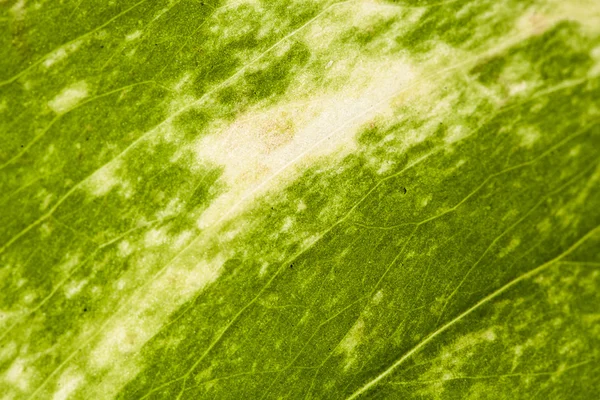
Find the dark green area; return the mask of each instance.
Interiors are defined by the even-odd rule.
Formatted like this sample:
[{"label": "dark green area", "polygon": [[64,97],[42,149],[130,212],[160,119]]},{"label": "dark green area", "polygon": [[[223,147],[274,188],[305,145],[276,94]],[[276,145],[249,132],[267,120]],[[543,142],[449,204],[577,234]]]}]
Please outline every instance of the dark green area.
[{"label": "dark green area", "polygon": [[310,56],[310,52],[306,46],[296,41],[284,55],[273,60],[266,69],[246,74],[246,80],[250,87],[250,97],[259,100],[267,98],[274,95],[280,95],[284,93],[290,83],[292,76],[293,69],[301,66],[307,62]]},{"label": "dark green area", "polygon": [[524,10],[533,5],[536,1],[505,1],[499,12],[507,13],[502,19],[497,14],[489,12],[491,2],[483,1],[459,0],[455,1],[439,2],[435,1],[427,2],[397,2],[401,3],[408,3],[412,6],[424,6],[432,4],[420,18],[415,29],[406,32],[399,35],[396,40],[400,47],[409,49],[413,52],[425,53],[433,49],[435,45],[439,42],[462,48],[472,49],[477,48],[511,30],[515,24],[517,16],[521,15]]},{"label": "dark green area", "polygon": [[578,24],[571,22],[562,22],[552,29],[539,36],[511,49],[505,54],[497,56],[473,68],[471,73],[477,76],[482,83],[489,84],[497,82],[503,71],[511,66],[511,62],[528,62],[531,66],[525,73],[532,74],[537,74],[545,81],[554,84],[571,79],[585,77],[587,72],[594,63],[589,54],[591,40],[582,33]]}]

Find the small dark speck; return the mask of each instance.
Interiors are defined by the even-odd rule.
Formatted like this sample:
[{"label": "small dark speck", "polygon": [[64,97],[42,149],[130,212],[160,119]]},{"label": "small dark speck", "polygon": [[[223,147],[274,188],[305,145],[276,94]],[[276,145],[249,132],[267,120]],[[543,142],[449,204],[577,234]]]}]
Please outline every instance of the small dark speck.
[{"label": "small dark speck", "polygon": [[87,312],[87,308],[84,308],[83,311],[86,312]]},{"label": "small dark speck", "polygon": [[294,269],[293,268],[293,264],[290,264],[290,268]]},{"label": "small dark speck", "polygon": [[25,146],[23,145],[19,146],[22,148]]},{"label": "small dark speck", "polygon": [[104,45],[101,45],[100,48],[104,48]]},{"label": "small dark speck", "polygon": [[403,194],[406,194],[407,193],[407,189],[404,187],[402,188]]}]

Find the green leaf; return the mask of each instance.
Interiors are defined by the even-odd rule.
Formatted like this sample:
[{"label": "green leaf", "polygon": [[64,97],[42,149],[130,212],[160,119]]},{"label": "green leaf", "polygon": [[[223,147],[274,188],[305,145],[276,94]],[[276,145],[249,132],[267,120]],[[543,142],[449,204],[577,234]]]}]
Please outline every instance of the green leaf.
[{"label": "green leaf", "polygon": [[81,1],[5,0],[0,8],[0,391],[6,399],[356,399],[360,398],[421,399],[600,399],[600,4],[593,0],[381,0]]}]

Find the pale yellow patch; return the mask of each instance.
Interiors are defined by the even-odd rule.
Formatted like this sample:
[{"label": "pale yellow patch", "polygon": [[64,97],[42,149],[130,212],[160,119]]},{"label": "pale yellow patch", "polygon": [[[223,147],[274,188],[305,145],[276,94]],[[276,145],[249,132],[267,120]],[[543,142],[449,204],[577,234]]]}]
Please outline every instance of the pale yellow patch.
[{"label": "pale yellow patch", "polygon": [[125,289],[127,285],[126,281],[123,279],[119,279],[115,284],[116,289],[120,291],[121,290]]},{"label": "pale yellow patch", "polygon": [[519,137],[521,146],[528,148],[531,148],[535,142],[539,140],[540,136],[539,131],[535,127],[529,126],[525,126],[517,129],[516,133]]},{"label": "pale yellow patch", "polygon": [[546,218],[536,225],[537,230],[541,233],[549,233],[552,227],[552,225],[551,221],[547,218]]},{"label": "pale yellow patch", "polygon": [[101,342],[99,347],[106,351],[106,354],[94,353],[97,357],[94,359],[102,364],[106,364],[110,360],[105,360],[106,356],[114,353],[121,354],[127,354],[139,348],[140,338],[144,342],[144,332],[139,324],[135,323],[138,320],[133,318],[125,324],[115,327],[104,335],[105,340]]},{"label": "pale yellow patch", "polygon": [[581,145],[578,144],[570,149],[568,154],[570,155],[568,156],[574,157],[578,156],[581,151]]},{"label": "pale yellow patch", "polygon": [[265,276],[268,271],[268,269],[270,264],[266,262],[263,262],[259,270],[259,276],[261,277]]},{"label": "pale yellow patch", "polygon": [[[180,92],[184,87],[190,83],[193,77],[193,76],[190,72],[186,73],[179,79],[177,81],[173,86],[172,84],[172,89],[177,92]],[[180,106],[177,101],[174,105],[174,109],[178,108],[178,104]]]},{"label": "pale yellow patch", "polygon": [[532,7],[519,18],[516,25],[519,32],[527,36],[539,35],[543,33],[555,23],[556,19],[550,15],[552,7],[548,7],[547,9],[541,9],[538,7]]},{"label": "pale yellow patch", "polygon": [[360,343],[364,334],[365,325],[363,319],[359,318],[339,344],[339,348],[346,356],[346,362],[345,369],[350,368],[355,361],[356,357],[356,350]]},{"label": "pale yellow patch", "polygon": [[61,263],[57,268],[65,274],[71,273],[70,272],[80,263],[81,259],[81,254],[66,254],[64,257],[63,261]]},{"label": "pale yellow patch", "polygon": [[280,230],[284,233],[288,232],[292,227],[294,223],[294,219],[288,216],[284,220]]},{"label": "pale yellow patch", "polygon": [[40,204],[40,211],[47,209],[54,197],[53,193],[49,193],[45,188],[38,193],[38,197],[44,198],[43,199]]},{"label": "pale yellow patch", "polygon": [[43,65],[47,68],[51,66],[58,61],[67,57],[67,53],[65,48],[60,48],[47,57],[43,63]]},{"label": "pale yellow patch", "polygon": [[425,9],[420,9],[412,8],[408,9],[404,8],[399,5],[392,5],[384,1],[378,0],[364,0],[362,1],[352,1],[331,6],[322,17],[323,23],[313,24],[307,27],[305,36],[307,40],[312,43],[315,50],[325,50],[329,48],[339,33],[340,27],[340,21],[343,21],[343,27],[347,29],[354,27],[362,31],[368,30],[376,23],[396,17],[402,18],[403,24],[408,24],[416,22]]},{"label": "pale yellow patch", "polygon": [[[382,162],[379,168],[376,172],[381,175],[382,174],[384,174],[391,170],[396,164],[395,162],[388,160],[386,160]],[[374,159],[373,161],[370,162],[374,162]]]},{"label": "pale yellow patch", "polygon": [[524,346],[522,345],[518,345],[514,347],[514,352],[515,356],[519,357],[523,355],[524,350]]},{"label": "pale yellow patch", "polygon": [[26,12],[26,4],[25,0],[18,0],[9,10],[10,14],[12,15],[15,20],[19,21],[23,19],[24,19]]},{"label": "pale yellow patch", "polygon": [[46,239],[47,238],[52,234],[53,228],[49,223],[43,223],[39,228],[40,233],[42,237],[42,238]]},{"label": "pale yellow patch", "polygon": [[450,144],[459,141],[465,137],[467,135],[468,131],[465,127],[458,125],[459,126],[454,126],[449,129],[448,133],[444,139],[446,143]]},{"label": "pale yellow patch", "polygon": [[384,295],[383,290],[380,290],[376,292],[372,300],[374,305],[376,305],[380,303],[383,298]]},{"label": "pale yellow patch", "polygon": [[432,200],[433,196],[432,194],[429,194],[420,199],[420,203],[419,203],[421,207],[426,207],[429,203]]},{"label": "pale yellow patch", "polygon": [[157,219],[161,220],[177,215],[183,210],[185,202],[176,197],[171,199],[165,208],[157,212],[156,215]]},{"label": "pale yellow patch", "polygon": [[303,200],[299,200],[297,204],[297,212],[300,213],[304,211],[307,207],[304,201]]},{"label": "pale yellow patch", "polygon": [[[349,85],[339,92],[314,93],[304,101],[282,101],[268,109],[257,109],[249,112],[231,124],[210,129],[216,133],[203,137],[195,146],[198,162],[203,164],[207,160],[223,167],[223,178],[230,190],[214,201],[198,223],[201,228],[210,226],[237,211],[241,202],[248,200],[267,188],[268,184],[278,179],[286,180],[293,177],[295,172],[319,157],[346,154],[355,148],[354,138],[362,125],[382,113],[388,113],[392,96],[403,88],[414,76],[410,67],[404,62],[390,60],[376,63],[363,62],[349,73]],[[305,98],[307,93],[301,93]]]},{"label": "pale yellow patch", "polygon": [[556,0],[550,0],[542,4],[537,4],[533,6],[518,19],[517,27],[520,32],[528,35],[539,35],[546,31],[559,22],[567,20],[578,22],[590,34],[594,35],[600,32],[600,4],[595,0],[572,0],[568,1]]},{"label": "pale yellow patch", "polygon": [[119,243],[117,247],[118,251],[118,255],[121,257],[126,257],[130,255],[134,250],[134,247],[128,240],[124,240]]},{"label": "pale yellow patch", "polygon": [[[116,311],[113,317],[103,329],[103,334],[98,338],[93,346],[88,360],[89,366],[93,371],[108,371],[110,384],[105,390],[114,390],[135,376],[142,361],[140,350],[161,328],[169,316],[194,294],[197,293],[217,278],[226,259],[223,252],[211,259],[206,259],[203,252],[207,243],[198,243],[196,246],[185,251],[167,266],[157,275],[148,280],[148,284],[140,286],[127,305]],[[132,271],[122,278],[122,286],[127,286],[126,282],[138,279],[142,269],[132,267]]]},{"label": "pale yellow patch", "polygon": [[552,2],[556,5],[555,12],[552,14],[554,18],[561,19],[572,20],[580,23],[589,34],[595,35],[600,33],[600,3],[596,0],[571,0],[567,1],[555,0]]},{"label": "pale yellow patch", "polygon": [[84,99],[88,96],[88,84],[84,81],[79,81],[65,88],[48,103],[48,105],[56,114],[63,114],[73,108]]},{"label": "pale yellow patch", "polygon": [[64,290],[65,296],[67,299],[71,299],[79,293],[80,293],[87,283],[87,279],[83,279],[85,280],[77,281],[71,281],[67,284],[65,286]]},{"label": "pale yellow patch", "polygon": [[165,228],[160,228],[156,229],[152,229],[147,232],[144,238],[144,245],[147,247],[152,247],[159,246],[163,244],[168,240],[168,236]]},{"label": "pale yellow patch", "polygon": [[97,171],[89,178],[84,182],[83,187],[85,189],[94,196],[99,197],[104,196],[114,188],[123,184],[124,183],[118,175],[118,171],[121,167],[121,161],[116,160],[106,165]]},{"label": "pale yellow patch", "polygon": [[481,335],[483,339],[490,342],[495,341],[497,337],[495,332],[493,329],[489,329],[485,331]]},{"label": "pale yellow patch", "polygon": [[137,30],[125,36],[125,40],[128,41],[132,41],[137,39],[141,37],[142,36],[142,32],[141,30]]},{"label": "pale yellow patch", "polygon": [[193,232],[191,231],[183,231],[174,237],[172,241],[174,247],[177,249],[184,247],[191,240],[193,236]]},{"label": "pale yellow patch", "polygon": [[6,371],[4,375],[4,380],[17,388],[22,391],[27,391],[30,386],[31,375],[28,370],[27,365],[25,360],[21,359],[16,359],[10,366]]},{"label": "pale yellow patch", "polygon": [[57,386],[57,390],[53,396],[53,400],[66,400],[70,398],[73,393],[74,393],[84,380],[84,376],[80,373],[76,373],[71,370],[68,370],[62,374],[58,381]]},{"label": "pale yellow patch", "polygon": [[519,246],[521,242],[520,238],[512,238],[508,245],[500,251],[499,256],[500,258],[504,257],[514,250]]},{"label": "pale yellow patch", "polygon": [[[17,354],[18,348],[16,341],[12,341],[8,343],[5,342],[0,348],[0,360],[3,364],[8,362],[12,358]],[[11,313],[0,311],[0,318],[3,320],[8,319]]]},{"label": "pale yellow patch", "polygon": [[77,50],[81,45],[83,41],[76,41],[76,42],[65,45],[59,48],[46,57],[43,63],[44,67],[48,68],[60,61],[64,59],[71,53]]},{"label": "pale yellow patch", "polygon": [[521,82],[510,85],[508,89],[509,90],[509,94],[510,96],[514,96],[527,92],[527,91],[529,87],[528,83],[525,81],[521,81]]},{"label": "pale yellow patch", "polygon": [[37,293],[32,291],[27,291],[29,292],[25,292],[22,297],[23,301],[26,305],[30,305],[31,304],[36,300],[38,299],[38,295]]}]

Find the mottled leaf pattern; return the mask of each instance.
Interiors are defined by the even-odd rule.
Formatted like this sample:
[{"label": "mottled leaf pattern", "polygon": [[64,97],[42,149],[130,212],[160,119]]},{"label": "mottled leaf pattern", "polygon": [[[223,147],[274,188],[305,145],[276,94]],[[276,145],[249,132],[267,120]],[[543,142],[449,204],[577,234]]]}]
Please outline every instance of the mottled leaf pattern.
[{"label": "mottled leaf pattern", "polygon": [[600,399],[600,3],[594,0],[236,0],[86,1],[0,0],[0,396],[4,399]]}]

